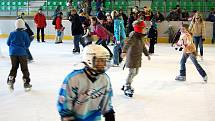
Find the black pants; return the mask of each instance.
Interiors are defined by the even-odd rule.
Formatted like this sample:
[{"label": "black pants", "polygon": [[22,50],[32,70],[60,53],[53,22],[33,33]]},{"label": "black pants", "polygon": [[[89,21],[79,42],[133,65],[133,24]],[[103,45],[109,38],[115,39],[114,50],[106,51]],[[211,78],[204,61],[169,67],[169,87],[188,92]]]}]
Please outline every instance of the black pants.
[{"label": "black pants", "polygon": [[44,42],[44,28],[37,28],[37,41],[40,42],[40,29],[41,31],[42,42]]},{"label": "black pants", "polygon": [[30,48],[26,49],[27,55],[27,59],[29,60],[33,60],[33,58],[29,49]]},{"label": "black pants", "polygon": [[154,46],[156,42],[156,40],[152,38],[150,38],[150,44],[149,49],[149,53],[154,53]]},{"label": "black pants", "polygon": [[30,77],[29,79],[30,74],[28,68],[27,61],[27,57],[25,56],[10,56],[12,67],[9,74],[9,77],[13,77],[13,83],[15,82],[16,74],[17,76],[17,71],[19,67],[19,65],[21,66],[21,70],[23,74],[23,80],[25,80],[25,83],[29,83],[30,81]]}]

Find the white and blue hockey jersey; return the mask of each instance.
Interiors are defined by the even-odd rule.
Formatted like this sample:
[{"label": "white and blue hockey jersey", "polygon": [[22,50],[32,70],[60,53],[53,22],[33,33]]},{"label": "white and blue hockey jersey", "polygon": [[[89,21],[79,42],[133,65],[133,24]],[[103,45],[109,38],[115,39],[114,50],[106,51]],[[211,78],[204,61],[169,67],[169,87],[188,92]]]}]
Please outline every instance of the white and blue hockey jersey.
[{"label": "white and blue hockey jersey", "polygon": [[108,75],[104,73],[97,76],[97,78],[95,82],[93,82],[89,79],[83,69],[79,70],[76,70],[71,73],[64,79],[63,84],[60,90],[59,94],[57,107],[61,117],[74,117],[76,121],[100,121],[101,119],[101,115],[113,111],[112,103],[111,99],[112,95],[113,95],[109,77],[108,76]]}]

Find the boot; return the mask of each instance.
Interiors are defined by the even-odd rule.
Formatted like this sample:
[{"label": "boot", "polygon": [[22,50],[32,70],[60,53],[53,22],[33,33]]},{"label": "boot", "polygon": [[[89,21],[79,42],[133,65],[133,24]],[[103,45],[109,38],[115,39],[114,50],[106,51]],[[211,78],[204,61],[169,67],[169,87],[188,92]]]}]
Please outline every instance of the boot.
[{"label": "boot", "polygon": [[33,86],[29,83],[24,83],[24,88],[26,89],[27,88],[31,88]]},{"label": "boot", "polygon": [[123,90],[125,95],[131,97],[132,97],[134,92],[134,88],[133,88],[129,85],[123,85],[122,90]]},{"label": "boot", "polygon": [[10,90],[13,91],[14,90],[14,86],[15,80],[14,76],[9,76],[7,82],[8,85]]},{"label": "boot", "polygon": [[55,42],[55,44],[59,44],[59,37],[57,35]]},{"label": "boot", "polygon": [[24,87],[25,91],[30,91],[32,86],[30,83],[30,79],[26,80],[28,79],[23,78],[24,83]]},{"label": "boot", "polygon": [[176,76],[175,80],[180,81],[186,81],[186,76]]},{"label": "boot", "polygon": [[207,83],[208,77],[207,75],[203,77],[203,81],[206,83]]}]

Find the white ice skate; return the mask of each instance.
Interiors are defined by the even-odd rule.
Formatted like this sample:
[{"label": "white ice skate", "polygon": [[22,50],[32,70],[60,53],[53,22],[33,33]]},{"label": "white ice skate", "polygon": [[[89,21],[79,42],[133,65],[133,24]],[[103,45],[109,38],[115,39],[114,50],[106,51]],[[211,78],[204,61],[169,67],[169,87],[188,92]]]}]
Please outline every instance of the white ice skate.
[{"label": "white ice skate", "polygon": [[129,97],[132,97],[134,92],[134,89],[129,85],[123,85],[122,89],[120,90],[123,90],[125,95]]},{"label": "white ice skate", "polygon": [[14,91],[14,84],[15,80],[13,76],[9,76],[7,81],[8,87],[11,93],[12,92]]},{"label": "white ice skate", "polygon": [[12,92],[14,91],[14,84],[12,83],[8,83],[8,87],[11,93]]}]

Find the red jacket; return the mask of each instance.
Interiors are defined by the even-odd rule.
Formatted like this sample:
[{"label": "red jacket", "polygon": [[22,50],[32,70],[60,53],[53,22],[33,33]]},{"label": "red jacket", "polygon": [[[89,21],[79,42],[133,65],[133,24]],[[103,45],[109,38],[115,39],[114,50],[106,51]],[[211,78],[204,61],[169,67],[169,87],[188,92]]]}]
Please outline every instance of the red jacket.
[{"label": "red jacket", "polygon": [[37,25],[37,28],[45,28],[47,24],[46,23],[46,18],[44,14],[37,13],[34,17],[34,21]]},{"label": "red jacket", "polygon": [[95,35],[96,34],[100,39],[105,40],[109,38],[107,37],[113,36],[109,31],[100,24],[96,24],[98,25],[94,26],[94,32],[90,33],[93,35]]},{"label": "red jacket", "polygon": [[57,17],[56,20],[55,29],[59,30],[62,29],[63,25],[62,27],[62,18],[61,17]]}]

